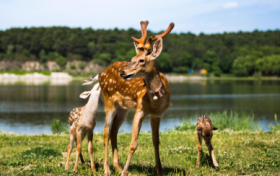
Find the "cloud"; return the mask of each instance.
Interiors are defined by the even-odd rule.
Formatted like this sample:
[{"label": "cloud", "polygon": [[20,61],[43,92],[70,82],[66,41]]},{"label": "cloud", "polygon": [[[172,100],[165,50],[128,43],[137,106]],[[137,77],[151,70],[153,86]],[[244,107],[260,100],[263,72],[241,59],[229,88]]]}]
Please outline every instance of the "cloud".
[{"label": "cloud", "polygon": [[223,8],[236,8],[238,6],[238,2],[229,2],[225,4],[224,3]]}]

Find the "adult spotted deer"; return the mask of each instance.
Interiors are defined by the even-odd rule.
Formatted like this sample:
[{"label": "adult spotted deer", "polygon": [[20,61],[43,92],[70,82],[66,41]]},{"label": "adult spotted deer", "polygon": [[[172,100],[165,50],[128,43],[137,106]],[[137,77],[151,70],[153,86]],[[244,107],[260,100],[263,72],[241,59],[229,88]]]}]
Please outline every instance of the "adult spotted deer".
[{"label": "adult spotted deer", "polygon": [[209,154],[212,158],[213,163],[215,168],[218,168],[218,164],[215,157],[213,150],[213,147],[211,141],[213,134],[213,130],[217,130],[218,128],[213,126],[212,123],[211,119],[207,116],[203,115],[198,119],[197,124],[197,130],[198,148],[198,154],[196,166],[199,167],[200,165],[200,157],[202,149],[202,139],[204,139],[206,145],[209,151]]},{"label": "adult spotted deer", "polygon": [[[110,171],[108,157],[108,148],[109,138],[111,142],[113,154],[113,165],[120,173],[122,170],[122,175],[127,175],[130,162],[133,154],[137,147],[137,141],[140,129],[145,116],[150,115],[150,119],[152,131],[152,136],[155,154],[156,172],[157,170],[158,175],[162,175],[162,168],[159,153],[159,129],[161,117],[170,104],[170,94],[168,82],[164,75],[160,73],[157,65],[156,60],[160,54],[163,46],[162,38],[169,34],[174,27],[174,23],[170,24],[166,31],[158,35],[149,37],[146,42],[148,21],[140,21],[142,36],[140,39],[132,38],[134,42],[137,55],[131,59],[131,62],[117,62],[108,67],[102,72],[99,75],[99,81],[104,99],[106,117],[104,131],[104,144],[105,150],[104,169],[106,174],[110,174]],[[136,110],[133,122],[132,135],[132,139],[129,150],[128,158],[123,171],[119,164],[117,144],[117,135],[119,128],[123,122],[129,109]],[[152,52],[150,52],[151,46],[153,41],[155,41]]]},{"label": "adult spotted deer", "polygon": [[93,131],[96,124],[95,119],[96,112],[98,107],[98,103],[100,95],[101,90],[99,86],[99,82],[98,84],[95,84],[91,91],[86,91],[80,94],[80,98],[86,99],[89,95],[90,97],[88,103],[84,106],[79,108],[75,108],[71,111],[68,119],[70,126],[70,142],[68,146],[67,156],[67,160],[65,166],[65,170],[68,170],[69,166],[69,161],[73,146],[74,140],[77,145],[77,151],[76,160],[74,168],[74,171],[77,172],[78,170],[78,164],[79,156],[83,164],[84,160],[81,151],[81,143],[85,136],[87,136],[88,142],[88,151],[90,155],[91,163],[91,167],[92,171],[95,171],[95,168],[93,154],[93,148],[92,143],[93,135]]}]

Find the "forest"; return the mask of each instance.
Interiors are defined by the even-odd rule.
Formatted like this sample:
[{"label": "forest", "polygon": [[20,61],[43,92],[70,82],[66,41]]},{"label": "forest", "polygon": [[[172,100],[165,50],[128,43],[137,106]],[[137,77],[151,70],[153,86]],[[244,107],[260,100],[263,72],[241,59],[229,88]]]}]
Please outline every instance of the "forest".
[{"label": "forest", "polygon": [[[256,30],[252,32],[243,32],[215,34],[207,34],[201,33],[198,35],[191,33],[172,33],[163,39],[163,50],[157,61],[161,72],[170,73],[168,72],[181,73],[188,73],[190,69],[193,70],[205,69],[210,73],[219,76],[222,74],[233,74],[236,76],[251,76],[255,74],[267,75],[271,76],[275,75],[280,76],[280,30],[276,30],[260,31]],[[106,67],[116,61],[129,61],[135,54],[135,50],[130,36],[140,38],[141,32],[131,28],[127,30],[114,29],[110,30],[86,28],[52,27],[32,27],[30,28],[13,28],[0,31],[0,60],[15,61],[38,61],[42,63],[49,61],[56,61],[61,67],[65,66],[66,62],[75,60],[88,61],[93,61]],[[148,31],[148,36],[158,34],[151,31]]]}]

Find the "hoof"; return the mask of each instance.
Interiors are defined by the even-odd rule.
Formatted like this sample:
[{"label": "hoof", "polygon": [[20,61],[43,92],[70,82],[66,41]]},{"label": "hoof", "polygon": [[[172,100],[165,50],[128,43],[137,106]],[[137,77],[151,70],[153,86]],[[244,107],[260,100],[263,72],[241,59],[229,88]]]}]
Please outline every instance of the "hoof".
[{"label": "hoof", "polygon": [[128,171],[122,171],[122,172],[121,176],[128,176]]},{"label": "hoof", "polygon": [[104,173],[105,175],[109,175],[110,176],[111,175],[110,170],[111,169],[107,168],[105,169],[104,167],[105,172]]},{"label": "hoof", "polygon": [[114,167],[119,173],[123,173],[121,172],[123,171],[121,166],[119,164],[115,164]]}]

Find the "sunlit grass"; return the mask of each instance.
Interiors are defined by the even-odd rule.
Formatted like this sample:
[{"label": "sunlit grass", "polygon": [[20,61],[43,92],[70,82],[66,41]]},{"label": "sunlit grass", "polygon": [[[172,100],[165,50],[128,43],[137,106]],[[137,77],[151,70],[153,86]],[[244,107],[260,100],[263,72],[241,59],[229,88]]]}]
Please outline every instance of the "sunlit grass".
[{"label": "sunlit grass", "polygon": [[[160,133],[160,154],[164,172],[167,175],[240,175],[244,174],[269,175],[274,175],[280,172],[280,135],[279,131],[269,132],[257,131],[253,132],[247,131],[241,131],[235,132],[231,130],[224,130],[219,132],[219,130],[214,132],[212,143],[217,160],[219,164],[219,169],[215,170],[212,166],[207,150],[203,143],[203,152],[201,162],[201,168],[196,168],[195,164],[197,155],[197,139],[194,131],[171,133]],[[64,171],[64,165],[66,158],[57,153],[66,152],[69,139],[69,135],[36,135],[32,136],[24,135],[0,134],[0,175],[72,175],[75,158],[75,150],[73,150],[74,155],[71,158],[71,162],[69,171]],[[138,143],[138,147],[132,159],[129,171],[132,175],[157,175],[154,166],[154,151],[151,137],[151,133],[146,132],[139,135]],[[93,142],[95,163],[97,170],[95,175],[103,175],[104,171],[103,166],[104,159],[103,140],[103,134],[95,134]],[[131,141],[131,134],[120,134],[118,138],[119,157],[121,166],[124,166],[128,155],[129,145]],[[87,150],[87,141],[84,140],[82,146],[82,152],[87,165],[78,164],[79,175],[92,175],[89,165],[90,160]],[[112,164],[111,149],[110,152],[110,167],[113,175],[120,175],[113,168]]]},{"label": "sunlit grass", "polygon": [[51,75],[51,71],[30,71],[18,70],[14,70],[12,71],[0,71],[0,74],[8,73],[9,74],[21,75],[30,74],[39,73],[45,75],[49,75],[47,76]]}]

